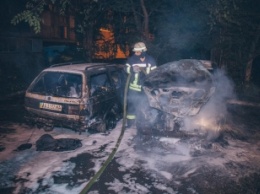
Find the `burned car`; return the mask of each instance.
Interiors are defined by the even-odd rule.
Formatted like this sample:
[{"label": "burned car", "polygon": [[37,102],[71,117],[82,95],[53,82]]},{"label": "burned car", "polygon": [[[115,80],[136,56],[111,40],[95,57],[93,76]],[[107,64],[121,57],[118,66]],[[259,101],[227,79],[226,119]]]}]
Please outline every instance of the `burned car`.
[{"label": "burned car", "polygon": [[25,107],[27,111],[27,121],[38,126],[42,127],[46,130],[51,130],[55,126],[61,126],[68,127],[80,132],[90,129],[94,129],[102,132],[110,128],[114,128],[117,121],[121,118],[122,112],[122,99],[124,83],[122,75],[123,67],[122,65],[101,63],[69,63],[67,64],[56,64],[42,71],[35,79],[28,88],[25,95]]},{"label": "burned car", "polygon": [[137,117],[137,130],[143,133],[149,133],[153,130],[153,133],[163,133],[179,129],[183,118],[186,117],[193,116],[199,113],[200,109],[207,103],[215,91],[214,80],[211,71],[214,69],[209,61],[205,61],[189,59],[184,59],[178,61],[170,62],[162,65],[147,75],[143,85],[144,92],[146,97],[142,104],[145,106],[138,110],[140,110]]}]

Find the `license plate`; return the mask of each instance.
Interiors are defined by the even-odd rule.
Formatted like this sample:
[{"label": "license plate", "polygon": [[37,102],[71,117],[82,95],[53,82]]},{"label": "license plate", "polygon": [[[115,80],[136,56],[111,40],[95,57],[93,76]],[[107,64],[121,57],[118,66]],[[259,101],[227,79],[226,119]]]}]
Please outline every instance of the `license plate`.
[{"label": "license plate", "polygon": [[40,110],[41,109],[45,109],[57,111],[61,112],[62,110],[62,105],[57,104],[53,104],[41,102],[39,105]]}]

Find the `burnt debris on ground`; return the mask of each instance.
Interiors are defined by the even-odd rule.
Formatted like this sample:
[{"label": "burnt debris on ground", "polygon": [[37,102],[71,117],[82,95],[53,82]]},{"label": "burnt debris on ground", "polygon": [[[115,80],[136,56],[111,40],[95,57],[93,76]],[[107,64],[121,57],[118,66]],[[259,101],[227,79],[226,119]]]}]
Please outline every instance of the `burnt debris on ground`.
[{"label": "burnt debris on ground", "polygon": [[81,140],[77,139],[69,138],[64,138],[56,139],[52,137],[52,136],[48,134],[43,134],[36,142],[36,150],[39,151],[55,151],[59,152],[64,151],[74,150],[82,146]]}]

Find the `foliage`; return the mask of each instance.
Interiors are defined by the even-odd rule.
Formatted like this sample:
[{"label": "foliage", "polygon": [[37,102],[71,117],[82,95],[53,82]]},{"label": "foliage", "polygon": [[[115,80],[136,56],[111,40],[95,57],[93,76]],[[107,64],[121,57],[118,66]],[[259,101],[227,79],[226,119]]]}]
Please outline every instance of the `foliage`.
[{"label": "foliage", "polygon": [[31,28],[33,29],[35,33],[39,33],[41,30],[41,15],[44,10],[45,6],[49,5],[49,3],[56,4],[57,7],[59,7],[59,11],[61,15],[64,15],[66,11],[72,4],[71,5],[71,0],[49,0],[51,1],[45,0],[31,0],[26,2],[26,9],[19,13],[15,15],[11,21],[12,24],[16,25],[19,23],[23,22],[28,23]]},{"label": "foliage", "polygon": [[217,62],[222,65],[227,67],[230,71],[233,76],[233,78],[242,81],[244,80],[245,72],[247,70],[251,71],[250,64],[255,57],[260,54],[260,44],[259,40],[260,28],[260,15],[259,9],[260,5],[259,1],[249,0],[248,1],[240,0],[232,1],[234,0],[219,0],[215,1],[211,0],[213,1],[209,1],[209,8],[211,20],[211,31],[213,43],[213,47],[217,50],[218,54]]},{"label": "foliage", "polygon": [[[184,1],[172,0],[130,0],[126,1],[108,0],[27,0],[26,9],[15,16],[12,21],[13,25],[22,22],[27,22],[36,33],[40,32],[41,14],[46,6],[51,2],[58,7],[60,14],[73,13],[76,19],[76,28],[78,40],[82,43],[89,56],[93,56],[93,53],[99,49],[106,51],[115,51],[116,45],[120,45],[121,49],[126,53],[134,42],[139,41],[144,41],[148,46],[148,51],[157,59],[158,64],[182,58],[188,58],[211,59],[228,69],[235,79],[242,80],[246,70],[246,65],[256,56],[260,54],[259,38],[260,30],[259,1],[253,0],[188,0]],[[101,28],[108,29],[113,32],[113,41],[107,41],[102,48],[95,44],[98,40],[105,40],[99,32]]]},{"label": "foliage", "polygon": [[23,12],[18,14],[13,18],[12,23],[13,24],[15,25],[21,22],[22,21],[24,21],[28,23],[30,27],[32,27],[35,32],[38,33],[39,33],[41,28],[40,27],[40,19],[39,15],[35,15],[31,12],[27,10]]},{"label": "foliage", "polygon": [[102,48],[105,50],[109,48],[115,48],[115,45],[120,45],[121,49],[126,53],[132,44],[137,41],[144,41],[152,48],[151,51],[161,50],[153,43],[154,38],[151,35],[155,33],[157,27],[155,21],[169,7],[171,0],[163,0],[159,2],[156,0],[134,0],[127,1],[109,0],[111,1],[103,0],[79,0],[75,1],[69,0],[64,1],[62,0],[43,0],[39,1],[35,0],[28,0],[26,6],[26,10],[19,13],[13,18],[12,23],[15,24],[22,22],[28,23],[31,28],[37,33],[40,33],[41,21],[41,15],[45,8],[49,3],[53,3],[56,7],[60,8],[60,14],[64,14],[68,12],[75,14],[76,22],[76,29],[78,40],[86,47],[85,49],[91,52],[90,55],[93,55],[98,48],[98,45],[93,44],[98,40],[102,40],[103,38],[99,32],[100,28],[110,29],[114,35],[114,42],[106,42],[107,46]]}]

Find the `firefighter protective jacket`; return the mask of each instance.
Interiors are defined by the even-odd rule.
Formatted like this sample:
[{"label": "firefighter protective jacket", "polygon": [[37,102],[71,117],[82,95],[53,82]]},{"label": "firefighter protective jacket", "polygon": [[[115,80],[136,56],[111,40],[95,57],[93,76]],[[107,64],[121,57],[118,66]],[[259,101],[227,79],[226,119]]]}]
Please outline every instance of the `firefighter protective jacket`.
[{"label": "firefighter protective jacket", "polygon": [[[126,72],[129,74],[131,74],[129,86],[129,89],[136,91],[138,91],[138,92],[142,90],[142,88],[141,88],[146,74],[149,74],[152,70],[156,68],[156,63],[154,59],[154,58],[147,54],[145,56],[145,60],[143,61],[140,60],[140,56],[134,55],[128,58],[127,62],[126,63]],[[134,72],[133,68],[136,66],[137,66],[141,69],[140,70],[139,72]]]}]

